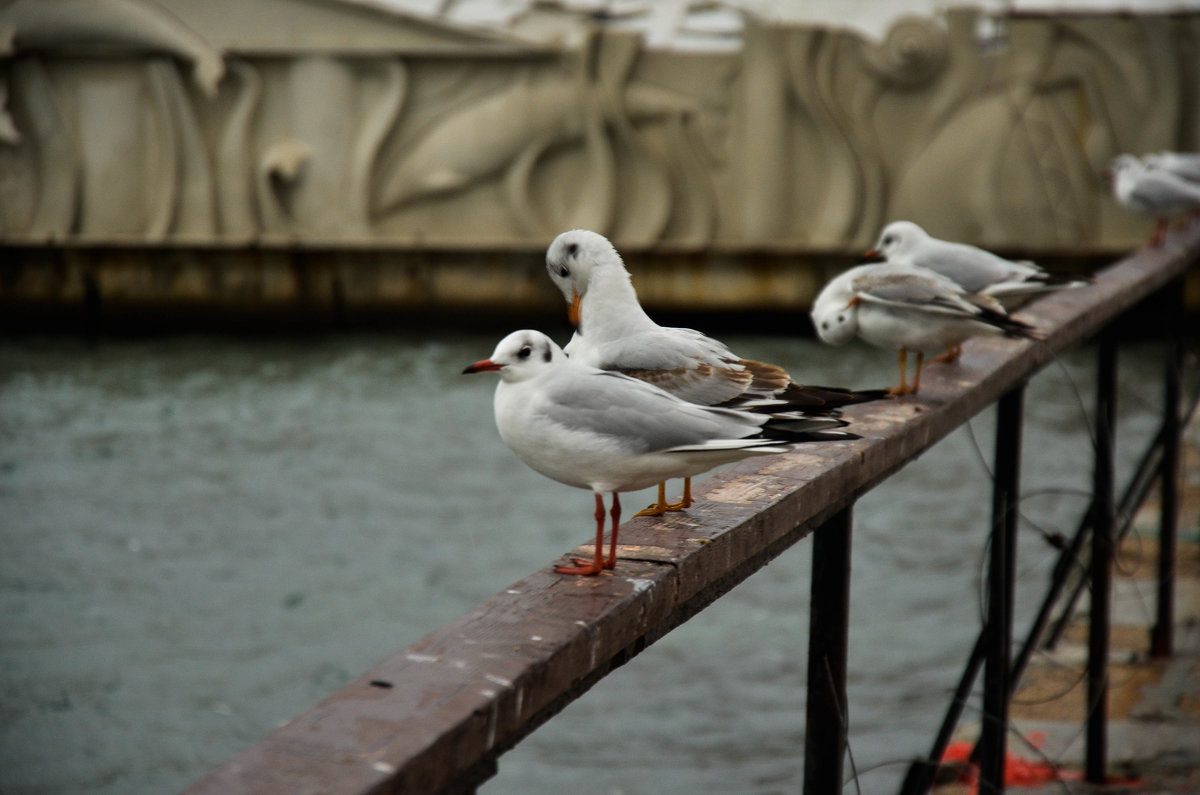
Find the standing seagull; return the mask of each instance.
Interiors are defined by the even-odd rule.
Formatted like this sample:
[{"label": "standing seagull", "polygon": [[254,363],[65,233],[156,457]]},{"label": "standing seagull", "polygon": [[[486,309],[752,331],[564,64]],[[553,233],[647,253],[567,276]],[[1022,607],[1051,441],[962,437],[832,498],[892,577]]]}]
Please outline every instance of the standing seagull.
[{"label": "standing seagull", "polygon": [[1170,218],[1200,207],[1200,185],[1164,168],[1151,168],[1131,154],[1121,154],[1115,158],[1110,169],[1113,193],[1118,202],[1130,210],[1156,218],[1156,228],[1149,245],[1157,247],[1162,245]]},{"label": "standing seagull", "polygon": [[[900,383],[890,391],[895,395],[916,394],[920,387],[920,378],[926,352],[959,345],[971,336],[1003,334],[1012,337],[1036,338],[1032,327],[1009,316],[995,300],[987,296],[968,294],[958,284],[934,272],[909,265],[884,263],[857,266],[830,281],[815,300],[811,316],[818,335],[827,344],[842,345],[857,335],[874,346],[899,349]],[[906,383],[907,353],[910,349],[918,352],[916,372],[911,386]]]},{"label": "standing seagull", "polygon": [[1142,160],[1148,168],[1164,170],[1190,182],[1200,182],[1200,153],[1165,151],[1146,155]]},{"label": "standing seagull", "polygon": [[[967,294],[979,294],[995,299],[1006,311],[1010,311],[1036,295],[1066,288],[1085,286],[1089,281],[1074,275],[1049,273],[1030,261],[1010,261],[978,247],[962,243],[942,240],[931,236],[919,225],[908,221],[896,221],[884,227],[874,248],[865,253],[867,258],[882,257],[889,263],[922,267],[946,277],[960,286]],[[934,360],[939,361],[954,361],[962,354],[960,341]]]},{"label": "standing seagull", "polygon": [[[641,489],[672,477],[688,477],[754,455],[786,452],[794,442],[856,438],[855,434],[832,430],[846,425],[845,421],[831,417],[813,418],[787,413],[776,414],[700,406],[682,400],[646,382],[572,361],[546,334],[522,329],[502,339],[490,357],[467,366],[463,373],[498,371],[501,379],[494,396],[495,419],[501,438],[525,464],[543,475],[567,485],[592,490],[595,496],[596,542],[592,561],[574,559],[574,566],[556,566],[557,573],[591,576],[615,566],[620,516],[619,492]],[[603,493],[612,493],[611,536],[607,560],[602,556],[605,512]]]},{"label": "standing seagull", "polygon": [[997,300],[1009,311],[1031,296],[1064,288],[1086,285],[1086,280],[1072,274],[1058,274],[1045,271],[1031,261],[1010,261],[978,247],[963,243],[942,240],[931,236],[917,224],[907,221],[896,221],[884,227],[874,248],[867,252],[866,257],[881,256],[890,263],[914,265],[936,272],[960,285],[968,293],[981,293]]},{"label": "standing seagull", "polygon": [[[758,401],[785,401],[791,410],[833,417],[841,407],[884,397],[883,390],[853,392],[846,389],[795,384],[783,367],[738,357],[725,344],[692,329],[659,326],[644,312],[623,261],[610,241],[595,232],[579,229],[561,233],[548,248],[546,259],[548,273],[567,301],[569,317],[577,331],[565,350],[573,360],[604,370],[617,371],[655,385],[688,402],[706,406],[753,408]],[[666,503],[665,484],[661,484],[657,502],[636,515],[657,515],[686,508],[691,504],[690,481],[685,479],[683,499],[677,504]]]}]

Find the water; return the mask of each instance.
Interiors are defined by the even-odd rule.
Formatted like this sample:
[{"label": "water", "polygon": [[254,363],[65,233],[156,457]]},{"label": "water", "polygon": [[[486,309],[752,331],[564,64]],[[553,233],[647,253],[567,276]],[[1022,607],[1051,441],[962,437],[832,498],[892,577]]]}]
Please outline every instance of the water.
[{"label": "water", "polygon": [[[283,341],[196,337],[135,341],[0,341],[0,791],[7,793],[160,793],[178,790],[363,671],[591,536],[591,495],[548,481],[520,465],[498,439],[491,416],[492,377],[458,375],[464,365],[486,356],[503,333],[460,337],[340,336]],[[801,782],[810,546],[804,541],[703,613],[619,670],[505,757],[485,793],[795,792]],[[863,792],[893,792],[908,758],[926,751],[977,631],[990,499],[991,418],[985,414],[865,497],[855,508],[850,665],[850,741]],[[1090,481],[1090,452],[1077,387],[1091,410],[1093,352],[1082,349],[1034,380],[1027,396],[1023,513],[1046,531],[1071,533]],[[866,388],[894,379],[894,356],[864,346],[833,350],[808,340],[726,336],[736,351],[786,365],[804,380]],[[1120,444],[1129,451],[1153,432],[1160,388],[1157,351],[1141,347],[1122,355]],[[1055,554],[1026,521],[1020,541],[1018,618],[1027,621]],[[647,492],[626,498],[629,507],[651,501]]]}]

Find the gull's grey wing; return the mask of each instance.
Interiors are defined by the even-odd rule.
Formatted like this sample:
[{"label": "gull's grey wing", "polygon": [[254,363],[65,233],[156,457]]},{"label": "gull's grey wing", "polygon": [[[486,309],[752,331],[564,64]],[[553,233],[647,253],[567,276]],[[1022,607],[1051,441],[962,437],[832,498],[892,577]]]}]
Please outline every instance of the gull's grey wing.
[{"label": "gull's grey wing", "polygon": [[689,402],[704,405],[717,405],[740,397],[749,392],[757,396],[771,394],[770,390],[755,383],[755,375],[723,344],[692,329],[664,328],[653,331],[642,332],[598,345],[588,351],[588,363],[601,369],[620,372],[655,385]]},{"label": "gull's grey wing", "polygon": [[1190,204],[1200,204],[1200,186],[1168,172],[1152,169],[1148,169],[1142,173],[1134,184],[1131,194],[1131,199],[1152,208],[1162,208]]},{"label": "gull's grey wing", "polygon": [[895,271],[867,274],[854,279],[853,285],[859,299],[865,301],[913,310],[933,311],[945,313],[974,315],[979,313],[979,307],[964,299],[962,290],[942,277],[933,277],[917,272]]},{"label": "gull's grey wing", "polygon": [[933,241],[938,245],[930,245],[927,251],[923,250],[920,257],[913,260],[913,264],[929,269],[955,281],[968,292],[979,292],[998,282],[1023,279],[1038,273],[1039,269],[1028,264],[1011,262],[984,250],[973,246],[945,241]]},{"label": "gull's grey wing", "polygon": [[544,415],[551,421],[567,429],[608,437],[625,449],[635,452],[653,452],[683,445],[695,445],[718,439],[738,439],[756,435],[766,418],[686,403],[651,385],[618,373],[595,372],[549,384]]}]

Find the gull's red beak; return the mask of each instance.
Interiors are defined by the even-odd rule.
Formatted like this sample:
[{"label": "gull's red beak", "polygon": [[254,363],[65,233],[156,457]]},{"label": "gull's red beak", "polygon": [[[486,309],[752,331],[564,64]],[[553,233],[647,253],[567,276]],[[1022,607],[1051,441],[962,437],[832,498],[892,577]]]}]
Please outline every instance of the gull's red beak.
[{"label": "gull's red beak", "polygon": [[568,316],[571,323],[577,327],[580,325],[581,317],[581,304],[582,296],[577,292],[573,292],[573,296],[568,311]]},{"label": "gull's red beak", "polygon": [[461,374],[469,374],[487,371],[496,371],[501,369],[503,365],[494,362],[489,359],[485,359],[476,362],[466,367]]},{"label": "gull's red beak", "polygon": [[860,261],[863,263],[879,263],[887,261],[886,258],[878,249],[872,248],[863,253]]}]

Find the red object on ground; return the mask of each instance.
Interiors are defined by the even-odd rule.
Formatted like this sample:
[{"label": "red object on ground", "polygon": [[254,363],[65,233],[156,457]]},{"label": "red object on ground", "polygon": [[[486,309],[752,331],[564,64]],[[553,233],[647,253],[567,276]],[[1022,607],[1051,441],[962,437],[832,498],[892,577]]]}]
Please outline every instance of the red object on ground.
[{"label": "red object on ground", "polygon": [[[1004,782],[1006,787],[1033,787],[1052,782],[1083,779],[1083,771],[1062,769],[1045,760],[1030,760],[1019,757],[1010,752],[1006,752]],[[979,774],[978,766],[971,763],[969,759],[975,743],[967,741],[959,741],[950,744],[944,753],[941,761],[943,765],[959,765],[963,768],[958,777],[959,782],[969,784],[972,795],[978,792]],[[1025,738],[1033,748],[1040,748],[1046,739],[1042,732],[1033,732]],[[1107,783],[1133,786],[1138,783],[1137,779],[1110,778]]]}]

